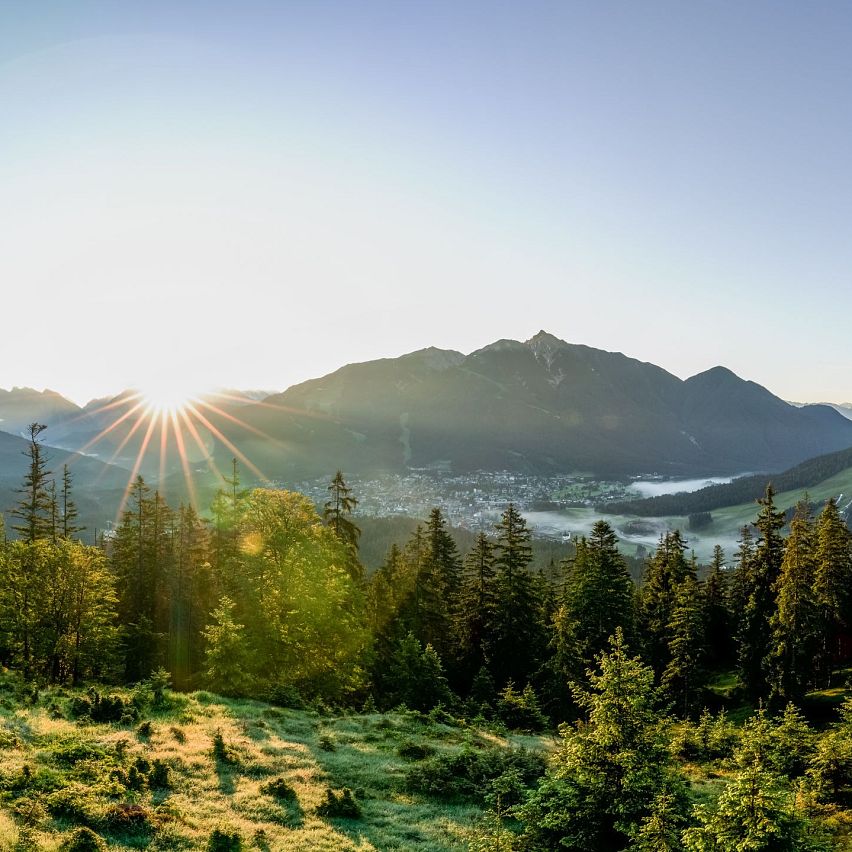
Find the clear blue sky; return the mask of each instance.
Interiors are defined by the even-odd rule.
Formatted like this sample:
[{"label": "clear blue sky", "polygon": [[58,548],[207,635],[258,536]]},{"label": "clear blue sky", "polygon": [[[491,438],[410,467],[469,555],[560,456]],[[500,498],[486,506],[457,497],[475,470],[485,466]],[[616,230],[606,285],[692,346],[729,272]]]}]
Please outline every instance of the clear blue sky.
[{"label": "clear blue sky", "polygon": [[844,2],[489,2],[67,2],[0,0],[0,273],[3,321],[0,333],[0,385],[50,386],[81,400],[137,382],[280,388],[354,360],[394,355],[429,345],[468,351],[500,337],[527,338],[542,327],[565,339],[626,353],[686,376],[720,363],[792,400],[852,400],[852,5]]}]

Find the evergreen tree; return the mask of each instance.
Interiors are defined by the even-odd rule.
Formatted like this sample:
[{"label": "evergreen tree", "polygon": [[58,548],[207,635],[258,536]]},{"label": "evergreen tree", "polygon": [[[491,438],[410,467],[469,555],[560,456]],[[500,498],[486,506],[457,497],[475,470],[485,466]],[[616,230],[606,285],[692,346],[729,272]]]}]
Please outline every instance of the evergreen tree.
[{"label": "evergreen tree", "polygon": [[85,530],[85,527],[77,526],[78,512],[72,493],[72,483],[73,479],[68,465],[64,463],[62,476],[61,505],[62,530],[61,537],[68,540]]},{"label": "evergreen tree", "polygon": [[766,661],[769,650],[771,630],[770,624],[775,608],[775,590],[784,554],[784,541],[781,532],[786,523],[785,512],[776,509],[774,502],[774,490],[771,484],[766,489],[765,496],[758,501],[761,508],[755,524],[760,534],[754,554],[747,563],[747,569],[743,577],[745,597],[739,634],[738,651],[740,677],[747,691],[753,696],[765,695],[768,691]]},{"label": "evergreen tree", "polygon": [[39,436],[48,427],[35,422],[28,426],[29,444],[24,453],[28,459],[28,467],[22,486],[18,491],[22,496],[17,506],[12,509],[10,514],[19,520],[19,524],[13,524],[12,528],[23,540],[31,543],[41,538],[52,538],[54,529],[52,521],[52,502],[50,494],[50,473]]},{"label": "evergreen tree", "polygon": [[776,608],[770,619],[772,634],[767,663],[771,690],[769,699],[776,705],[801,699],[812,682],[815,666],[822,644],[822,626],[814,589],[815,561],[815,536],[813,523],[808,503],[803,501],[798,504],[792,524],[776,586]]},{"label": "evergreen tree", "polygon": [[655,670],[660,674],[670,661],[671,625],[674,613],[676,592],[687,577],[694,577],[694,570],[685,557],[686,543],[678,530],[661,535],[656,551],[648,562],[640,594],[641,618],[648,657],[653,663]]},{"label": "evergreen tree", "polygon": [[352,495],[352,491],[345,481],[342,473],[339,469],[327,488],[331,498],[324,504],[323,519],[327,525],[331,528],[338,539],[346,544],[351,553],[350,570],[354,579],[360,580],[363,576],[363,568],[357,558],[358,543],[361,533],[360,528],[352,521],[351,516],[357,506],[358,500]]},{"label": "evergreen tree", "polygon": [[495,619],[492,671],[498,684],[504,685],[510,680],[521,680],[536,669],[545,642],[543,625],[540,620],[541,608],[529,567],[532,560],[531,535],[524,519],[511,502],[497,524],[498,536],[495,548],[498,598]]},{"label": "evergreen tree", "polygon": [[733,618],[729,604],[731,593],[729,579],[726,569],[724,552],[720,545],[715,545],[709,572],[703,590],[705,620],[704,631],[707,639],[706,652],[708,667],[713,668],[729,664],[733,660],[734,647],[732,639]]},{"label": "evergreen tree", "polygon": [[676,589],[671,618],[667,628],[669,638],[667,652],[668,662],[662,674],[661,685],[684,716],[694,707],[703,685],[704,629],[704,613],[698,583],[691,572],[681,581]]},{"label": "evergreen tree", "polygon": [[479,670],[491,660],[498,605],[494,556],[494,547],[484,533],[480,533],[464,561],[459,619],[462,648],[468,671],[472,673]]},{"label": "evergreen tree", "polygon": [[606,649],[609,638],[619,627],[631,633],[633,622],[633,605],[634,585],[618,547],[617,537],[611,526],[606,521],[598,521],[594,525],[588,538],[583,537],[577,543],[575,555],[569,566],[565,592],[566,617],[574,625],[576,646],[584,668],[592,665],[597,656]]},{"label": "evergreen tree", "polygon": [[821,612],[823,626],[821,664],[821,674],[824,683],[829,684],[834,662],[842,657],[840,643],[841,632],[852,627],[852,535],[839,513],[835,500],[831,499],[826,504],[819,517],[816,528],[814,592],[816,602]]},{"label": "evergreen tree", "polygon": [[613,638],[609,652],[600,657],[599,670],[589,672],[590,691],[577,690],[577,700],[587,716],[583,725],[561,727],[561,745],[553,757],[549,773],[523,805],[515,809],[524,827],[524,837],[531,849],[623,850],[659,808],[659,796],[671,794],[670,811],[683,813],[683,790],[672,769],[662,718],[656,709],[659,702],[652,669],[628,655],[621,630]]},{"label": "evergreen tree", "polygon": [[227,695],[240,696],[253,694],[254,674],[258,662],[245,633],[245,626],[237,622],[235,616],[235,603],[230,599],[224,596],[212,614],[211,621],[204,631],[206,643],[205,662],[205,678],[210,687]]}]

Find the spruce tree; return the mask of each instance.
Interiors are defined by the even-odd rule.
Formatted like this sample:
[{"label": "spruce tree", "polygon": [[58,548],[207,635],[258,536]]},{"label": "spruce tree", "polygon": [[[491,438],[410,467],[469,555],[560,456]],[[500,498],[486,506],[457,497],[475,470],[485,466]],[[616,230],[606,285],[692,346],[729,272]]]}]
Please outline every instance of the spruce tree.
[{"label": "spruce tree", "polygon": [[784,552],[784,541],[781,531],[786,523],[785,513],[775,508],[774,490],[771,484],[766,487],[765,497],[759,500],[760,510],[755,525],[761,535],[743,577],[745,597],[739,633],[738,652],[740,677],[748,693],[754,697],[767,695],[768,690],[766,660],[769,650],[771,630],[770,624],[775,608],[775,586],[780,573]]},{"label": "spruce tree", "polygon": [[498,603],[493,545],[484,533],[480,533],[472,549],[465,558],[463,568],[461,599],[459,611],[460,635],[466,668],[471,675],[478,671],[491,660]]},{"label": "spruce tree", "polygon": [[816,530],[814,591],[816,602],[820,609],[823,623],[821,662],[821,674],[824,683],[829,684],[834,662],[841,657],[839,640],[841,632],[852,627],[852,535],[839,513],[835,499],[827,501],[818,519]]},{"label": "spruce tree", "polygon": [[729,664],[733,660],[734,646],[732,638],[733,620],[729,602],[731,594],[729,579],[725,564],[724,552],[721,546],[715,545],[708,575],[703,587],[705,622],[704,631],[707,638],[706,653],[708,667],[713,668]]},{"label": "spruce tree", "polygon": [[495,616],[495,629],[492,671],[498,683],[502,686],[510,680],[524,682],[529,672],[537,668],[544,642],[544,628],[540,620],[541,608],[529,567],[532,560],[531,534],[523,517],[510,502],[496,527],[498,536],[495,548],[498,598]]},{"label": "spruce tree", "polygon": [[61,502],[62,532],[61,537],[68,540],[85,530],[85,527],[77,526],[78,512],[72,493],[72,485],[73,479],[68,465],[64,463],[62,477]]},{"label": "spruce tree", "polygon": [[676,587],[671,619],[667,627],[668,639],[667,657],[668,662],[662,673],[661,685],[684,717],[695,707],[703,682],[703,668],[705,641],[704,628],[704,614],[699,586],[695,576],[690,573]]},{"label": "spruce tree", "polygon": [[19,534],[20,539],[31,543],[41,538],[53,538],[52,503],[50,492],[50,472],[47,468],[47,461],[39,437],[47,426],[34,422],[28,426],[29,443],[24,453],[28,459],[28,467],[22,486],[18,491],[22,496],[20,502],[9,512],[12,516],[19,519],[19,524],[12,524],[12,529]]},{"label": "spruce tree", "polygon": [[813,680],[816,662],[821,649],[823,628],[814,589],[815,563],[815,532],[809,505],[803,501],[798,504],[792,523],[776,587],[776,608],[770,619],[772,634],[767,662],[770,684],[770,699],[774,705],[780,706],[789,701],[799,702]]}]

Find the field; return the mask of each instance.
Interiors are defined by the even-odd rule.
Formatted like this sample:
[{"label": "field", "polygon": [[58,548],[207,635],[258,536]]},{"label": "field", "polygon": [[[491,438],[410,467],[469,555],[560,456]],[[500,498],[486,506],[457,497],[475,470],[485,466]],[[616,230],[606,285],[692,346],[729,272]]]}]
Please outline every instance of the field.
[{"label": "field", "polygon": [[[140,704],[138,718],[109,723],[74,717],[87,693],[64,689],[46,690],[35,697],[7,677],[0,686],[0,850],[62,849],[80,826],[89,826],[114,849],[235,849],[233,834],[244,849],[275,850],[462,850],[483,816],[483,803],[463,794],[448,798],[412,793],[406,779],[413,767],[434,756],[467,754],[499,756],[524,749],[547,750],[550,739],[512,735],[410,712],[339,715],[281,708],[254,701],[229,700],[204,692],[189,694],[165,693],[159,707],[147,696],[114,690],[132,715]],[[322,813],[331,791],[339,810],[346,811],[345,787],[349,789],[361,816],[346,818]],[[210,842],[215,829],[222,833]]]}]

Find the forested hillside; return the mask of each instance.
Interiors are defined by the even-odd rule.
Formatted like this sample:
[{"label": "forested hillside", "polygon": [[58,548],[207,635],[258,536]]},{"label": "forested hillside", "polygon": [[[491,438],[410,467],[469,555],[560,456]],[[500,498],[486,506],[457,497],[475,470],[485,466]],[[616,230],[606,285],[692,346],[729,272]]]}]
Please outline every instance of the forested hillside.
[{"label": "forested hillside", "polygon": [[119,528],[95,546],[82,545],[72,486],[49,481],[37,431],[29,444],[30,462],[0,555],[0,660],[6,668],[1,730],[0,830],[13,848],[101,849],[100,844],[158,848],[345,848],[357,836],[374,849],[789,850],[848,849],[852,819],[852,706],[846,684],[852,655],[852,536],[831,500],[814,516],[804,503],[789,524],[767,489],[735,555],[717,550],[710,565],[699,566],[677,530],[662,535],[637,587],[608,524],[600,520],[563,561],[533,569],[530,530],[511,503],[490,535],[480,534],[461,552],[439,507],[367,577],[360,557],[355,496],[340,473],[331,481],[322,513],[297,492],[241,488],[236,465],[204,518],[189,506],[170,506],[139,477],[134,484]]}]

